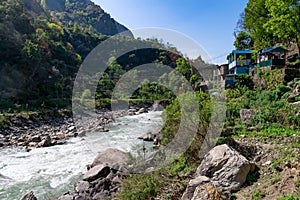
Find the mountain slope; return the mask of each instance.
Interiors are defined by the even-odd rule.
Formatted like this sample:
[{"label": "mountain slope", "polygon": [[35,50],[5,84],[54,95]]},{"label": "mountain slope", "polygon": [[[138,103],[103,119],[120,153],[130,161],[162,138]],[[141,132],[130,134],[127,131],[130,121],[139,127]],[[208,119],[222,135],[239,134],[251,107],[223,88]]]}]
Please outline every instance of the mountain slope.
[{"label": "mountain slope", "polygon": [[100,7],[89,1],[41,0],[4,0],[0,2],[0,104],[0,108],[11,108],[15,105],[29,105],[38,106],[42,105],[55,106],[63,106],[69,103],[72,89],[72,84],[81,63],[87,54],[109,35],[113,35],[127,29],[110,18],[109,14],[105,13]]},{"label": "mountain slope", "polygon": [[89,0],[80,0],[82,1],[74,0],[45,0],[44,5],[42,5],[51,11],[54,11],[54,15],[63,23],[68,27],[72,27],[76,23],[80,24],[86,28],[91,28],[95,31],[102,34],[107,35],[114,35],[124,31],[129,31],[126,27],[120,24],[110,17],[110,15],[105,12],[101,7],[95,4]]}]

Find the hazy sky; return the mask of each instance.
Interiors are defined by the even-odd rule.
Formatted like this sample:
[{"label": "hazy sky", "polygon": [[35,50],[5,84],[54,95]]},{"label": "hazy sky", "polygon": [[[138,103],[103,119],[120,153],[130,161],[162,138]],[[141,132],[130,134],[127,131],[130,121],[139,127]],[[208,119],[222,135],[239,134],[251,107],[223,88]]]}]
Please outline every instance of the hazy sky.
[{"label": "hazy sky", "polygon": [[211,63],[226,63],[226,55],[230,53],[233,49],[233,43],[234,39],[233,32],[240,15],[246,6],[247,0],[187,0],[183,1],[173,0],[91,0],[99,5],[116,20],[130,29],[137,29],[147,27],[156,27],[174,30],[184,34],[193,39],[203,48],[212,59]]}]

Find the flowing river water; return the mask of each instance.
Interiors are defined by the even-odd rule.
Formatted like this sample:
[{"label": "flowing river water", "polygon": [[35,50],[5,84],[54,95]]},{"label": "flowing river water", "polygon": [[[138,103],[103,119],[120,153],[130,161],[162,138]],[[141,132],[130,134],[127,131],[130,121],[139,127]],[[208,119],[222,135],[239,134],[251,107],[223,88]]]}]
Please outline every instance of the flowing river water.
[{"label": "flowing river water", "polygon": [[33,191],[39,200],[50,200],[63,194],[64,192],[72,190],[75,183],[81,178],[82,174],[86,172],[86,165],[92,162],[99,152],[102,152],[108,148],[116,148],[136,155],[140,153],[143,146],[146,145],[148,153],[151,151],[151,143],[145,143],[137,138],[144,135],[147,131],[154,131],[162,127],[161,112],[151,112],[143,114],[118,118],[115,122],[108,125],[110,131],[106,133],[97,132],[88,134],[84,137],[72,138],[68,140],[66,144],[58,146],[54,146],[46,148],[39,148],[33,149],[29,152],[25,152],[25,148],[17,147],[10,147],[0,148],[0,200],[18,200],[29,191]]}]

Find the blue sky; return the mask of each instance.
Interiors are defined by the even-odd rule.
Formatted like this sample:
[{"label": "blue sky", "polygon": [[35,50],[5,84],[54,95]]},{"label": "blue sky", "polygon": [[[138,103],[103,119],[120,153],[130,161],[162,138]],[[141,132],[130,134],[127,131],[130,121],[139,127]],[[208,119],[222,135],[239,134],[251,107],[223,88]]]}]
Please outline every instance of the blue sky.
[{"label": "blue sky", "polygon": [[203,48],[212,59],[211,63],[226,63],[226,54],[229,54],[234,48],[233,43],[234,39],[233,32],[240,15],[246,6],[247,0],[188,0],[184,1],[172,0],[91,0],[99,5],[116,20],[130,29],[137,29],[147,27],[159,27],[174,30],[184,34],[193,39]]}]

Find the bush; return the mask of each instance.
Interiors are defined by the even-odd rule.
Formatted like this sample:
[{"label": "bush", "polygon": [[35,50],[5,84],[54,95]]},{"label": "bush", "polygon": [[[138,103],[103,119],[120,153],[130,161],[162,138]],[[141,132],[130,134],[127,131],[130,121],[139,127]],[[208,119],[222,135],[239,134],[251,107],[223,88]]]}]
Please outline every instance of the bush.
[{"label": "bush", "polygon": [[279,198],[276,199],[279,200],[300,200],[300,198],[294,196],[290,194],[284,196],[280,196]]},{"label": "bush", "polygon": [[163,184],[156,178],[152,175],[132,175],[126,179],[122,184],[121,191],[119,195],[120,199],[133,200],[143,200],[148,199],[152,197],[155,197],[162,186]]}]

